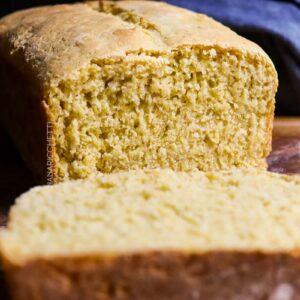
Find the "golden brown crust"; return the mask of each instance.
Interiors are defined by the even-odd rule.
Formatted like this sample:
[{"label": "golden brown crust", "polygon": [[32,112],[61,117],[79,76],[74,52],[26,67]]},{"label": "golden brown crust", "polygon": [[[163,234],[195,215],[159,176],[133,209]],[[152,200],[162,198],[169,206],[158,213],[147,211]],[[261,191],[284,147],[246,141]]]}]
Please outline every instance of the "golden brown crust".
[{"label": "golden brown crust", "polygon": [[73,299],[90,300],[155,300],[228,299],[287,299],[291,300],[300,299],[300,262],[299,258],[288,254],[241,253],[233,252],[220,252],[201,254],[187,254],[170,252],[155,252],[146,254],[137,254],[106,258],[87,257],[83,258],[64,258],[31,262],[22,267],[6,266],[8,283],[14,300],[69,300]]},{"label": "golden brown crust", "polygon": [[228,28],[206,16],[198,14],[163,3],[148,1],[122,1],[115,5],[124,10],[129,10],[153,25],[154,30],[145,29],[138,25],[123,21],[119,17],[97,11],[90,5],[86,4],[62,5],[36,8],[11,14],[0,21],[0,51],[5,58],[32,77],[39,86],[48,85],[50,80],[72,75],[91,61],[107,57],[122,56],[129,52],[142,51],[166,52],[181,46],[192,46],[215,47],[226,49],[235,49],[239,52],[248,53],[262,57],[270,62],[268,57],[259,46],[239,36]]},{"label": "golden brown crust", "polygon": [[37,181],[45,184],[46,173],[45,175],[46,165],[47,129],[48,115],[46,103],[42,101],[43,95],[38,91],[30,88],[30,84],[29,80],[16,70],[12,65],[7,63],[0,56],[0,101],[3,106],[0,112],[2,126],[6,129],[17,145],[24,160],[29,168],[33,171]]}]

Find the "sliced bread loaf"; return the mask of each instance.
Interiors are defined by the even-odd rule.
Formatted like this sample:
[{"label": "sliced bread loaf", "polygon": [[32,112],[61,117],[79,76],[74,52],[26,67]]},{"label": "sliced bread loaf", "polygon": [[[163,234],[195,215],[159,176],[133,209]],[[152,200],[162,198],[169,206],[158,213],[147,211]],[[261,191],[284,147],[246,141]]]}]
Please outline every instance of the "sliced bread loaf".
[{"label": "sliced bread loaf", "polygon": [[299,255],[300,237],[300,177],[291,177],[253,170],[240,170],[216,173],[183,173],[166,170],[150,170],[97,176],[85,181],[74,181],[52,186],[35,188],[20,197],[10,213],[8,228],[0,232],[1,251],[11,292],[14,300],[69,300],[73,299],[90,300],[102,299],[127,300],[256,299],[298,299],[300,291],[300,259]]},{"label": "sliced bread loaf", "polygon": [[266,167],[265,160],[270,151],[275,92],[277,88],[277,76],[272,62],[259,46],[239,36],[228,28],[203,15],[162,3],[149,1],[134,1],[102,2],[84,4],[64,5],[37,8],[15,13],[0,20],[0,81],[1,121],[16,143],[26,162],[38,177],[49,183],[85,177],[96,171],[107,173],[130,169],[166,167],[183,171],[196,169],[205,170],[255,166],[262,168]]}]

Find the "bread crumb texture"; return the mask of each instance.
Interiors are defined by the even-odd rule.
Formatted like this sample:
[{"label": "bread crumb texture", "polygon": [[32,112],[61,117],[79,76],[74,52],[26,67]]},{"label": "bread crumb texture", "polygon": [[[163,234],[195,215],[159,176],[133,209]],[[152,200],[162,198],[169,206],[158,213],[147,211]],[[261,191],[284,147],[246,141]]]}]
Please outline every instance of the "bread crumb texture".
[{"label": "bread crumb texture", "polygon": [[[44,84],[46,92],[45,97],[55,129],[54,173],[58,174],[55,181],[83,178],[97,171],[107,173],[130,169],[166,167],[181,171],[223,169],[254,166],[264,168],[266,157],[270,151],[275,92],[277,87],[277,76],[273,64],[265,53],[255,44],[239,36],[226,27],[205,16],[165,4],[148,1],[122,1],[115,3],[105,2],[41,8],[8,17],[2,22],[5,39],[10,47],[26,58],[37,81]],[[11,26],[18,23],[23,26]],[[44,39],[47,31],[47,43]]]},{"label": "bread crumb texture", "polygon": [[110,59],[95,62],[81,71],[79,79],[61,81],[58,86],[53,88],[49,97],[51,110],[54,114],[57,131],[56,149],[58,158],[58,173],[61,180],[72,178],[82,178],[97,170],[106,173],[124,170],[141,168],[170,167],[176,170],[197,170],[224,169],[234,166],[264,166],[264,159],[269,152],[269,122],[273,105],[272,96],[272,81],[269,74],[270,70],[264,63],[252,62],[245,58],[211,49],[207,50],[187,48],[172,52],[167,55],[128,55],[120,60]]},{"label": "bread crumb texture", "polygon": [[86,180],[71,181],[52,186],[37,187],[20,197],[10,212],[8,228],[1,231],[0,237],[1,251],[4,258],[14,265],[41,258],[96,256],[109,256],[156,251],[178,251],[184,253],[201,253],[229,251],[275,253],[296,251],[300,245],[300,234],[299,230],[300,218],[300,176],[291,177],[255,170],[237,170],[217,172],[176,172],[168,169],[160,170],[141,170],[94,176]]}]

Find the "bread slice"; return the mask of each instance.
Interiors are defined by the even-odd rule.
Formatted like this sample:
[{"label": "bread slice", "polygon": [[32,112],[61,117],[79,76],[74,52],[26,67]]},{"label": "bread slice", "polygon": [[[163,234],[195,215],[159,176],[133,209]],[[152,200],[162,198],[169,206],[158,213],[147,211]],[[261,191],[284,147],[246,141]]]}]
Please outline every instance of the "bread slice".
[{"label": "bread slice", "polygon": [[300,260],[299,256],[300,236],[300,177],[291,177],[254,170],[241,170],[205,173],[200,172],[182,173],[169,170],[141,170],[107,175],[99,175],[84,181],[71,181],[54,186],[36,187],[19,198],[10,213],[8,228],[2,231],[0,237],[1,250],[13,298],[17,300],[67,300],[71,299],[92,300],[136,300],[247,299],[298,299],[300,291]]},{"label": "bread slice", "polygon": [[49,183],[86,177],[90,174],[99,171],[106,173],[132,169],[165,167],[182,171],[223,169],[254,166],[262,169],[266,166],[265,159],[270,151],[275,92],[277,88],[277,75],[271,60],[257,45],[239,36],[228,28],[216,22],[209,17],[163,3],[147,1],[121,1],[41,7],[15,13],[0,20],[0,78],[1,120],[15,141],[28,164],[38,177]]}]

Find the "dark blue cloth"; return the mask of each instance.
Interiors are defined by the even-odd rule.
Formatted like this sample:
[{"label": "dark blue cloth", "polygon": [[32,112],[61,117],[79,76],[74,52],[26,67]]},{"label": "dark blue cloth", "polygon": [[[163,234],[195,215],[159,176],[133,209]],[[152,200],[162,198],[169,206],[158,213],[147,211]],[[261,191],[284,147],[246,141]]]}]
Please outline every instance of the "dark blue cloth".
[{"label": "dark blue cloth", "polygon": [[280,84],[277,96],[277,112],[280,114],[289,114],[300,115],[300,0],[288,1],[262,0],[165,0],[166,2],[206,14],[214,18],[227,25],[240,34],[260,44],[272,59],[278,71]]}]

